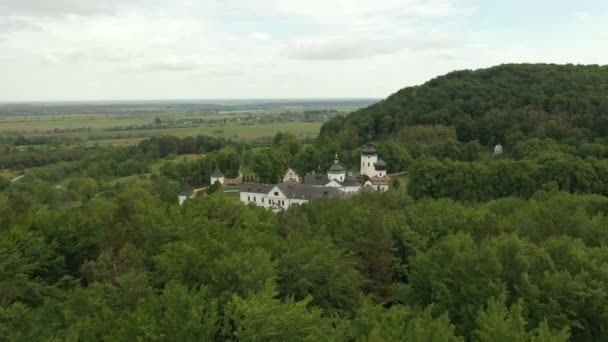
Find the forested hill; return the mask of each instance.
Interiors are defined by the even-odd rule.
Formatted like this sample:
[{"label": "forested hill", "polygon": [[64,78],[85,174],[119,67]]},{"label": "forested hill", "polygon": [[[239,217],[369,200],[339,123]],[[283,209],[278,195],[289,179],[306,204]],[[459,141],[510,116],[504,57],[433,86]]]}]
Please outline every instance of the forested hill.
[{"label": "forested hill", "polygon": [[528,64],[510,64],[472,71],[456,71],[434,79],[420,86],[404,88],[383,101],[355,112],[347,117],[336,118],[322,126],[321,137],[335,137],[344,145],[348,145],[348,141],[357,140],[360,144],[370,132],[376,138],[385,138],[399,135],[403,128],[414,125],[443,125],[455,127],[458,140],[464,142],[478,139],[483,145],[503,140],[507,134],[516,134],[528,137],[549,138],[560,140],[568,138],[590,139],[608,134],[608,66]]}]

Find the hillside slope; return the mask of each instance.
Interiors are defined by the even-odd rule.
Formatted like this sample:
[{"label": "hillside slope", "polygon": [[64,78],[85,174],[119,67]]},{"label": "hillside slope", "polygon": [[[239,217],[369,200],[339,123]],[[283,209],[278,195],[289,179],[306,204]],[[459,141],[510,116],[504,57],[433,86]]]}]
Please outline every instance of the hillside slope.
[{"label": "hillside slope", "polygon": [[352,144],[353,139],[361,143],[370,132],[376,138],[386,138],[397,135],[405,127],[416,125],[443,125],[455,127],[458,140],[463,141],[478,140],[483,144],[490,144],[497,141],[504,141],[506,134],[516,134],[531,137],[548,137],[560,140],[569,138],[584,139],[606,136],[608,132],[608,66],[557,65],[539,64],[508,64],[485,69],[457,71],[436,78],[420,86],[404,88],[381,102],[357,111],[345,118],[336,118],[322,126],[321,139],[333,137],[345,145]]}]

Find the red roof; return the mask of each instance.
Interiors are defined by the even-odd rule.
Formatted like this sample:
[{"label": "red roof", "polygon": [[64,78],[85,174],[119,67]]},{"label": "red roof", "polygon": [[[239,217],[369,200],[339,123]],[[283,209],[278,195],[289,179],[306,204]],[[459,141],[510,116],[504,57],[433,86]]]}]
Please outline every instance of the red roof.
[{"label": "red roof", "polygon": [[226,178],[224,181],[225,184],[228,185],[238,185],[243,184],[243,178],[241,175],[240,177],[229,179],[231,178]]},{"label": "red roof", "polygon": [[379,183],[384,182],[388,183],[392,180],[391,179],[387,174],[387,176],[377,177],[379,176],[372,177],[369,179],[373,182],[371,183]]}]

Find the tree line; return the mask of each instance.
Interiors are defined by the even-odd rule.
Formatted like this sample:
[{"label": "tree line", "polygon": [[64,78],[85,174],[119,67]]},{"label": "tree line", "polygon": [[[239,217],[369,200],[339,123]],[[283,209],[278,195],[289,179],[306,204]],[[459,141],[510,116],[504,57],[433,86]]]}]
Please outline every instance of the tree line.
[{"label": "tree line", "polygon": [[226,139],[207,136],[188,137],[182,138],[170,136],[161,136],[144,140],[133,146],[124,147],[110,146],[106,147],[98,146],[87,147],[83,146],[72,146],[68,144],[49,144],[41,146],[17,147],[17,145],[8,144],[1,147],[3,156],[0,160],[0,169],[23,169],[48,165],[64,161],[76,161],[85,156],[102,152],[121,155],[127,158],[146,158],[152,160],[164,158],[170,155],[197,154],[202,154],[218,150],[226,146],[232,146],[241,151],[243,147],[238,143]]},{"label": "tree line", "polygon": [[591,158],[583,159],[569,155],[561,154],[545,155],[541,160],[520,160],[504,159],[487,162],[466,162],[446,160],[441,162],[433,158],[423,158],[416,160],[409,176],[408,191],[414,198],[431,197],[436,198],[447,197],[457,200],[482,202],[497,198],[514,196],[528,198],[538,190],[550,190],[608,195],[608,161]]}]

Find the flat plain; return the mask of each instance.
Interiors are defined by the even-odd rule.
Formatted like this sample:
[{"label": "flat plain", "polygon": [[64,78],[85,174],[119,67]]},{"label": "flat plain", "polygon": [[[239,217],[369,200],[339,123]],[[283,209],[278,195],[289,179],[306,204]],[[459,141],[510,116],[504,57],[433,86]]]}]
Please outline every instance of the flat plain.
[{"label": "flat plain", "polygon": [[63,140],[70,140],[89,145],[95,144],[106,145],[129,145],[154,136],[173,136],[182,137],[202,135],[227,138],[242,141],[264,141],[280,132],[290,133],[301,139],[316,138],[323,123],[337,115],[346,115],[367,103],[356,102],[336,102],[324,103],[314,102],[292,103],[253,103],[211,108],[207,105],[177,103],[177,104],[152,105],[128,104],[107,106],[95,105],[44,106],[40,105],[0,107],[0,135],[49,138],[57,137]]}]

